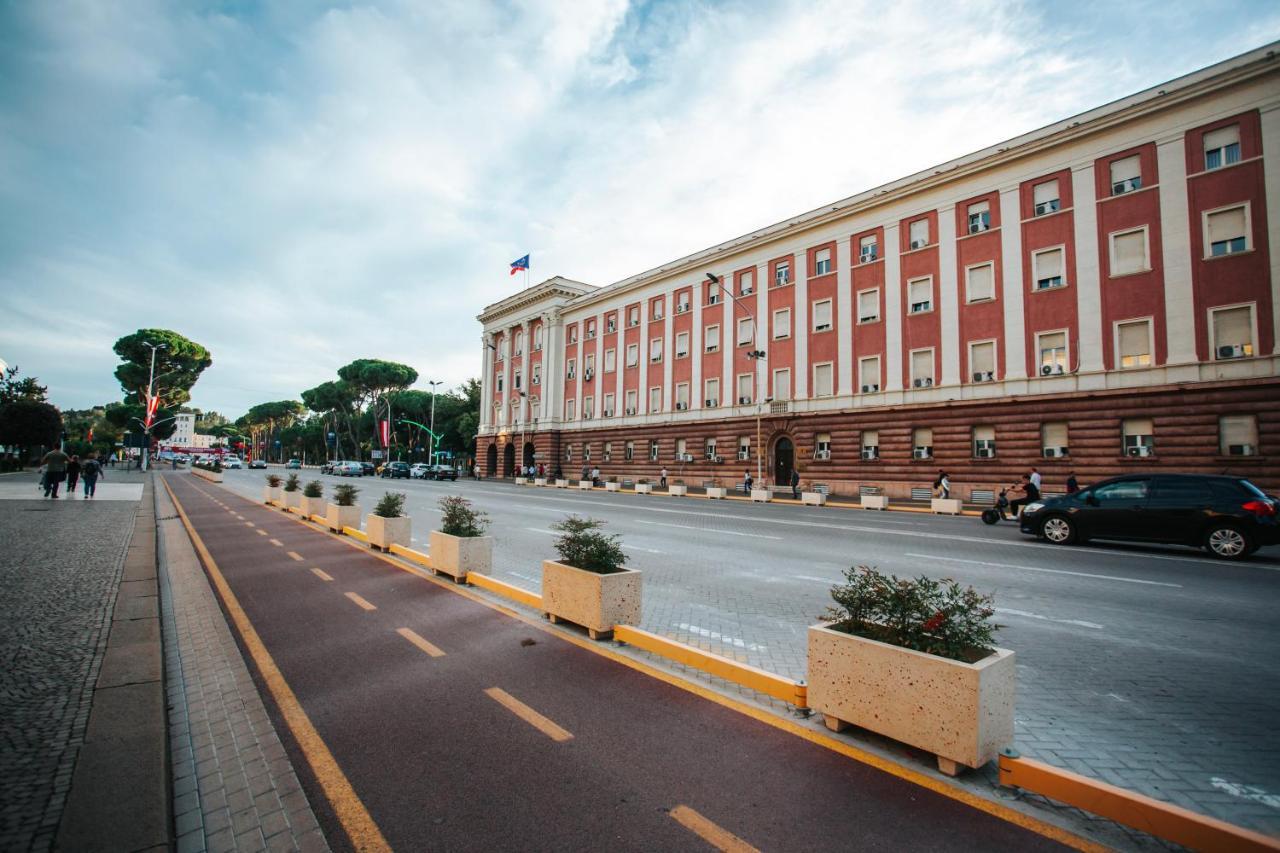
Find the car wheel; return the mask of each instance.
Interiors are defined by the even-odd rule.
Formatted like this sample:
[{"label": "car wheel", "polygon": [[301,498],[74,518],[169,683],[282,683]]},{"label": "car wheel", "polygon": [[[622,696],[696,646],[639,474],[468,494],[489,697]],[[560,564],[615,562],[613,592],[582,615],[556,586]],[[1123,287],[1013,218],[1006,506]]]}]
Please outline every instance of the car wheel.
[{"label": "car wheel", "polygon": [[1205,548],[1215,557],[1232,560],[1244,558],[1256,550],[1252,541],[1246,532],[1233,525],[1219,524],[1211,527],[1205,535]]},{"label": "car wheel", "polygon": [[1042,537],[1053,544],[1060,545],[1072,544],[1076,538],[1076,527],[1072,521],[1064,516],[1055,515],[1047,518],[1042,522],[1040,532]]}]

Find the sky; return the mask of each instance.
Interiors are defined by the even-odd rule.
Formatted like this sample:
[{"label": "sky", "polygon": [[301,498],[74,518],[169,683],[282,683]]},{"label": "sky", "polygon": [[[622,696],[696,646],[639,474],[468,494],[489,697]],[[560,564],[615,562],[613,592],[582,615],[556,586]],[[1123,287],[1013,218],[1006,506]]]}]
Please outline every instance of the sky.
[{"label": "sky", "polygon": [[355,358],[390,358],[450,387],[480,373],[479,311],[522,286],[509,262],[530,253],[532,284],[557,274],[600,286],[1280,39],[1280,6],[1272,2],[893,2],[647,2],[568,0],[321,3],[0,0],[0,359],[47,383],[51,401],[67,409],[119,400],[112,343],[142,327],[170,328],[208,347],[214,360],[192,392],[192,405],[236,417],[257,402],[295,398]]}]

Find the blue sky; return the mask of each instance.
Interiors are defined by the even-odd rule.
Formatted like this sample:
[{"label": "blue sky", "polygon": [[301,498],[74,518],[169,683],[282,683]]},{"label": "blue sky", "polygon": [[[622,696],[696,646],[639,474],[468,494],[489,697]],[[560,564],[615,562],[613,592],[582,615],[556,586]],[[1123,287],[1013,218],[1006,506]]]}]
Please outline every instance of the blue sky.
[{"label": "blue sky", "polygon": [[423,377],[453,384],[479,374],[478,311],[518,287],[507,264],[531,252],[533,281],[557,274],[601,285],[1279,39],[1280,7],[1273,3],[1016,3],[857,2],[666,3],[586,2],[187,3],[41,1],[0,3],[0,358],[49,383],[53,402],[71,408],[118,399],[111,343],[141,326],[170,327],[210,347],[215,361],[194,390],[192,404],[236,416],[256,402],[297,396],[355,357],[385,357],[413,364]]}]

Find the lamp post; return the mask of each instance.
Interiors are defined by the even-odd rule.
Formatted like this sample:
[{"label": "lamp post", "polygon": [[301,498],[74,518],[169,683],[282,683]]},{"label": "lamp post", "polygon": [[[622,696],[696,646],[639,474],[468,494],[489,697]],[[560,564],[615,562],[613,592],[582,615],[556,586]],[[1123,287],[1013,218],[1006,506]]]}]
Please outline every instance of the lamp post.
[{"label": "lamp post", "polygon": [[152,420],[154,416],[151,403],[153,396],[156,354],[157,350],[166,349],[168,344],[157,345],[142,341],[142,345],[151,349],[150,368],[145,404],[146,409],[144,427],[144,433],[147,441],[142,449],[143,459],[142,471],[149,471],[149,449],[151,430],[154,424]]},{"label": "lamp post", "polygon": [[[742,308],[752,322],[753,326],[753,349],[747,352],[747,357],[756,363],[756,396],[758,397],[764,385],[761,374],[763,369],[766,352],[759,348],[760,325],[750,308],[727,286],[720,277],[712,273],[706,273],[708,280],[715,284],[729,296],[737,306]],[[762,458],[760,441],[761,423],[760,424],[762,403],[758,403],[756,417],[757,433],[756,454],[757,468],[756,481],[762,481]]]},{"label": "lamp post", "polygon": [[429,434],[429,460],[428,464],[435,466],[434,427],[434,398],[436,385],[444,384],[443,381],[428,381],[427,383],[430,387],[430,405],[429,426],[428,430]]}]

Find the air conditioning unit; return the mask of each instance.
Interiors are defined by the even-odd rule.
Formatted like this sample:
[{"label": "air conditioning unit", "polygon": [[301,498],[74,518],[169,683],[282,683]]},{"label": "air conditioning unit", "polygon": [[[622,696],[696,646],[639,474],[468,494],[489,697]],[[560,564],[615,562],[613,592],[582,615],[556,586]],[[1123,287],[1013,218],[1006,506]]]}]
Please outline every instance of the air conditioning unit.
[{"label": "air conditioning unit", "polygon": [[913,458],[918,459],[928,459],[932,457],[932,446],[919,446],[913,448]]},{"label": "air conditioning unit", "polygon": [[683,411],[688,409],[688,402],[676,402],[676,410]]},{"label": "air conditioning unit", "polygon": [[861,458],[865,461],[872,461],[879,458],[879,451],[878,447],[863,447],[861,451]]},{"label": "air conditioning unit", "polygon": [[861,386],[861,393],[874,393],[879,391],[879,384],[865,384]]},{"label": "air conditioning unit", "polygon": [[614,413],[612,409],[603,409],[602,412],[602,417],[612,417]]},{"label": "air conditioning unit", "polygon": [[921,388],[933,387],[933,378],[928,377],[914,379],[913,383],[914,387]]},{"label": "air conditioning unit", "polygon": [[926,240],[914,240],[910,242],[910,249],[917,249],[925,247],[929,242]]},{"label": "air conditioning unit", "polygon": [[818,460],[830,460],[830,450],[816,450],[814,456],[814,458]]},{"label": "air conditioning unit", "polygon": [[911,313],[917,313],[929,310],[931,306],[931,302],[924,302],[912,303],[911,308]]},{"label": "air conditioning unit", "polygon": [[614,332],[616,329],[616,323],[611,320],[607,324],[606,332]]},{"label": "air conditioning unit", "polygon": [[739,405],[745,405],[751,403],[751,398],[746,396],[737,398]]},{"label": "air conditioning unit", "polygon": [[1240,358],[1245,356],[1245,347],[1242,345],[1224,345],[1217,348],[1218,358],[1223,359]]},{"label": "air conditioning unit", "polygon": [[871,252],[863,252],[860,256],[859,263],[865,263],[877,260],[878,254],[873,251]]},{"label": "air conditioning unit", "polygon": [[724,462],[723,456],[717,455],[711,460],[715,463],[720,464]]},{"label": "air conditioning unit", "polygon": [[625,415],[632,416],[636,414],[636,409],[633,407],[629,407],[625,409]]},{"label": "air conditioning unit", "polygon": [[866,323],[875,321],[879,319],[877,315],[869,315],[858,318],[860,323]]},{"label": "air conditioning unit", "polygon": [[708,399],[704,401],[704,406],[709,408],[718,406],[718,401],[715,399]]},{"label": "air conditioning unit", "polygon": [[1128,448],[1128,455],[1132,457],[1150,457],[1152,454],[1153,448],[1147,445],[1137,445]]},{"label": "air conditioning unit", "polygon": [[994,376],[992,372],[976,372],[972,374],[974,383],[989,382],[994,381]]},{"label": "air conditioning unit", "polygon": [[1255,454],[1255,449],[1253,445],[1247,444],[1236,444],[1228,446],[1228,454],[1234,456],[1251,456]]},{"label": "air conditioning unit", "polygon": [[589,381],[593,379],[594,373],[593,369],[588,368],[584,372],[584,376],[583,374],[584,381]]},{"label": "air conditioning unit", "polygon": [[1057,364],[1051,365],[1042,365],[1040,372],[1042,376],[1059,375],[1065,375],[1065,369],[1063,365]]},{"label": "air conditioning unit", "polygon": [[1069,449],[1066,447],[1045,447],[1042,454],[1047,458],[1061,458],[1069,456]]},{"label": "air conditioning unit", "polygon": [[719,293],[713,293],[708,295],[707,305],[714,305],[719,303]]},{"label": "air conditioning unit", "polygon": [[1035,205],[1035,215],[1039,216],[1054,212],[1059,209],[1059,199],[1054,199],[1049,201],[1043,202]]},{"label": "air conditioning unit", "polygon": [[676,313],[680,314],[685,313],[689,310],[689,304],[677,304],[676,309]]},{"label": "air conditioning unit", "polygon": [[975,449],[974,458],[994,458],[994,450],[987,447],[979,447]]},{"label": "air conditioning unit", "polygon": [[746,461],[750,459],[750,450],[742,450],[740,449],[737,454],[737,459],[740,461]]},{"label": "air conditioning unit", "polygon": [[975,222],[969,224],[969,234],[974,234],[983,232],[988,230],[989,226],[982,222]]},{"label": "air conditioning unit", "polygon": [[689,453],[685,453],[683,454],[678,454],[677,457],[678,461],[687,462],[693,462],[693,455]]}]

